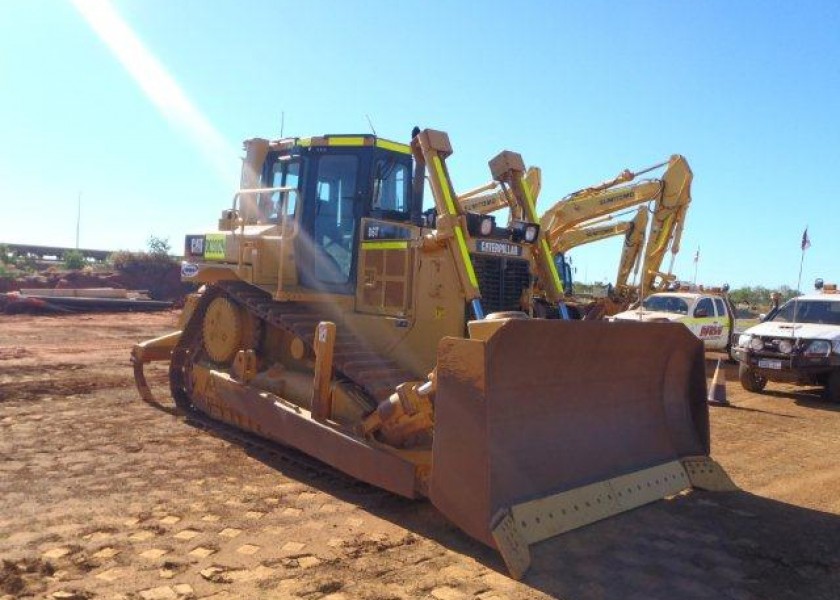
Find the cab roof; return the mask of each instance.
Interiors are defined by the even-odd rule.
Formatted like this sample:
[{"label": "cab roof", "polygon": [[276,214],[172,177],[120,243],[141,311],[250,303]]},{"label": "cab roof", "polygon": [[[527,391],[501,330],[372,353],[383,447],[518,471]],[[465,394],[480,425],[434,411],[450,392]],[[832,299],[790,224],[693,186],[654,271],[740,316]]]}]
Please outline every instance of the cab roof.
[{"label": "cab roof", "polygon": [[270,142],[270,149],[275,150],[287,150],[297,146],[305,148],[314,147],[375,147],[403,154],[412,154],[410,145],[367,134],[327,134],[321,136],[284,138]]},{"label": "cab roof", "polygon": [[702,295],[714,295],[709,293],[697,291],[698,292],[678,291],[666,291],[664,292],[657,292],[649,295],[648,298],[655,296],[661,296],[676,297],[684,299],[694,299]]},{"label": "cab roof", "polygon": [[840,302],[840,293],[831,291],[827,292],[813,292],[806,294],[801,295],[796,298],[796,300],[812,300],[825,301]]}]

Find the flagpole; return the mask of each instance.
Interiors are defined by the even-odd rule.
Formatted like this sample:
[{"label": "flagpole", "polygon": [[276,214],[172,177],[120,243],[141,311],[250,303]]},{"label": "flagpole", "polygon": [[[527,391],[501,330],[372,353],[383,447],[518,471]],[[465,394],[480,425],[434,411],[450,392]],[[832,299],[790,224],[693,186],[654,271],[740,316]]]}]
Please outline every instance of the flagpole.
[{"label": "flagpole", "polygon": [[79,238],[80,228],[81,206],[81,200],[82,192],[79,190],[77,198],[77,211],[76,234],[76,238],[75,242],[76,250],[80,249],[79,248]]},{"label": "flagpole", "polygon": [[796,288],[793,307],[792,328],[793,337],[796,339],[796,331],[797,307],[798,309],[797,299],[801,291],[801,278],[803,269],[805,252],[811,244],[807,234],[808,228],[806,225],[801,242],[801,252],[800,265]]},{"label": "flagpole", "polygon": [[796,289],[797,295],[801,292],[801,279],[803,268],[804,261],[805,249],[801,250],[801,255],[799,272]]},{"label": "flagpole", "polygon": [[797,301],[800,291],[801,281],[801,277],[803,268],[804,260],[805,250],[804,247],[801,251],[800,267],[799,272],[796,289],[795,291],[796,295],[794,298],[793,310],[792,323],[792,333],[795,340],[796,338],[796,331],[797,309],[798,308]]},{"label": "flagpole", "polygon": [[699,261],[699,246],[695,254],[694,261],[694,272],[693,285],[697,286],[696,285],[697,274]]}]

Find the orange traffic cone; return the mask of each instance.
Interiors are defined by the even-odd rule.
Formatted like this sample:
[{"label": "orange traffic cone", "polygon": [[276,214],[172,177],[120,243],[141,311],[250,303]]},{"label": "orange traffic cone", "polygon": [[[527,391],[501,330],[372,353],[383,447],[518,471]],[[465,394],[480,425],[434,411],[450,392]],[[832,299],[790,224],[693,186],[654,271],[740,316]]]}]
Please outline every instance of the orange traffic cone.
[{"label": "orange traffic cone", "polygon": [[707,399],[707,403],[719,406],[729,406],[730,404],[726,397],[726,382],[725,371],[721,371],[721,359],[718,360]]}]

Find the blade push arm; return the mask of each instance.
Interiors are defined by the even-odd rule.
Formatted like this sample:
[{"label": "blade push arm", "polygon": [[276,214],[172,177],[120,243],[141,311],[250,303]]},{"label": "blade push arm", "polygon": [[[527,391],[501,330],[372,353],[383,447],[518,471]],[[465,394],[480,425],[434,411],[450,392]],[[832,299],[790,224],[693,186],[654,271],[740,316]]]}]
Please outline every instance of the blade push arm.
[{"label": "blade push arm", "polygon": [[[536,209],[536,197],[526,178],[523,159],[519,153],[504,151],[491,160],[489,164],[492,176],[499,184],[508,197],[512,199],[511,218],[538,224],[539,218]],[[537,239],[533,244],[534,268],[548,299],[553,303],[559,302],[563,297],[564,287],[558,272],[544,232],[540,230]]]},{"label": "blade push arm", "polygon": [[480,302],[481,298],[478,281],[469,252],[463,219],[464,212],[457,201],[445,161],[453,153],[447,133],[429,129],[425,129],[417,133],[411,144],[412,152],[416,165],[425,165],[437,213],[436,225],[439,238],[445,242],[456,268],[464,297],[471,304],[476,318],[480,319],[484,317]]}]

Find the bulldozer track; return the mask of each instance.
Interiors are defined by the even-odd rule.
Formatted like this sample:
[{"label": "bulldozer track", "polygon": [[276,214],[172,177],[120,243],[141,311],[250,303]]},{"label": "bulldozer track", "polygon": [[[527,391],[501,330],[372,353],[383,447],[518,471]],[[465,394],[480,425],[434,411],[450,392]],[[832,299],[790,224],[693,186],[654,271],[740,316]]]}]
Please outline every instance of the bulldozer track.
[{"label": "bulldozer track", "polygon": [[[393,393],[396,386],[407,381],[416,380],[416,376],[398,366],[395,362],[372,349],[365,341],[338,322],[333,361],[335,370],[364,390],[377,401],[384,400]],[[312,350],[315,331],[320,322],[335,320],[333,316],[325,310],[318,311],[316,305],[274,301],[268,293],[242,282],[223,282],[219,285],[230,297],[264,322],[293,334],[303,341]]]},{"label": "bulldozer track", "polygon": [[[318,312],[298,305],[276,302],[266,293],[240,282],[221,282],[208,287],[195,308],[194,315],[185,326],[179,343],[173,352],[170,367],[170,391],[177,406],[183,413],[188,423],[221,436],[238,444],[250,452],[258,453],[273,460],[279,460],[355,491],[363,490],[367,493],[391,496],[388,492],[344,475],[328,465],[293,448],[267,440],[256,434],[212,417],[193,405],[190,396],[189,371],[191,361],[202,354],[202,318],[211,302],[218,297],[227,297],[246,309],[264,323],[277,327],[300,337],[311,351],[315,330],[319,322],[331,319],[326,312]],[[335,369],[377,400],[383,399],[392,393],[396,385],[417,378],[411,374],[399,368],[391,361],[376,354],[376,361],[369,359],[374,354],[362,341],[339,329],[334,356]],[[361,376],[363,381],[353,380],[347,375],[348,371]],[[372,364],[378,368],[369,369]]]},{"label": "bulldozer track", "polygon": [[[336,320],[328,311],[297,303],[274,301],[269,294],[245,283],[227,281],[208,286],[197,304],[193,315],[185,326],[178,344],[173,352],[170,367],[170,388],[177,407],[194,414],[199,411],[192,404],[189,371],[192,364],[201,357],[203,352],[201,323],[211,302],[218,297],[226,297],[245,309],[263,324],[280,329],[302,340],[309,352],[313,352],[314,335],[318,324],[323,321]],[[401,368],[392,360],[378,353],[339,321],[333,358],[334,372],[349,381],[366,393],[373,401],[374,405],[390,396],[399,384],[418,379],[415,375]]]},{"label": "bulldozer track", "polygon": [[[217,297],[224,295],[247,310],[263,323],[287,332],[303,341],[312,353],[315,331],[319,322],[335,320],[334,316],[325,310],[317,310],[317,306],[307,305],[291,302],[276,302],[268,293],[245,283],[228,281],[218,283],[208,288],[197,305],[195,315],[185,327],[181,341],[173,354],[173,371],[178,381],[176,385],[181,390],[187,390],[182,374],[188,357],[200,354],[200,323],[211,301]],[[365,341],[338,322],[333,364],[336,372],[363,390],[378,403],[391,395],[398,384],[419,379],[415,375],[399,367],[395,362],[372,349]]]}]

